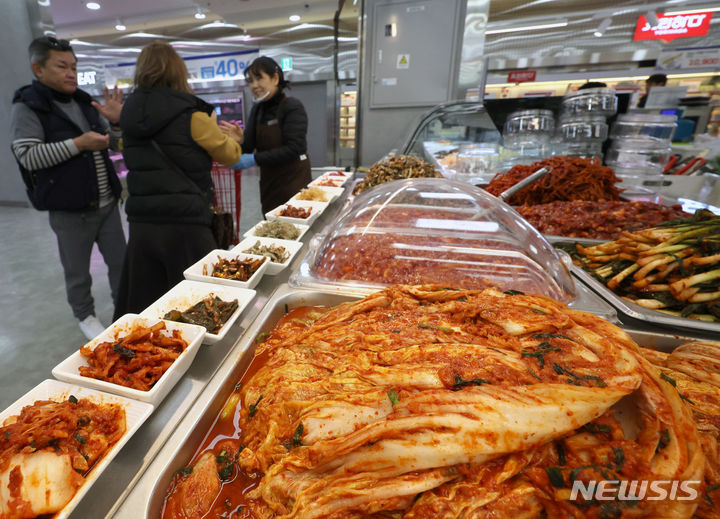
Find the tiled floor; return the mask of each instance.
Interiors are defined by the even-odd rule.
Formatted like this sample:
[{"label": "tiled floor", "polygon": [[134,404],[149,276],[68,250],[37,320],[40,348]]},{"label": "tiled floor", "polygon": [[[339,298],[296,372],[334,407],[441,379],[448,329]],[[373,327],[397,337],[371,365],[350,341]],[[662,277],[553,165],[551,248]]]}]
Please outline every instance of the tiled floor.
[{"label": "tiled floor", "polygon": [[[41,381],[51,377],[52,368],[80,347],[85,341],[66,301],[63,277],[54,235],[49,226],[47,213],[27,208],[0,206],[0,327],[0,411]],[[91,261],[96,314],[105,325],[110,325],[113,311],[107,277],[107,269],[96,246]],[[258,172],[253,168],[243,173],[240,235],[262,218],[259,199]]]}]

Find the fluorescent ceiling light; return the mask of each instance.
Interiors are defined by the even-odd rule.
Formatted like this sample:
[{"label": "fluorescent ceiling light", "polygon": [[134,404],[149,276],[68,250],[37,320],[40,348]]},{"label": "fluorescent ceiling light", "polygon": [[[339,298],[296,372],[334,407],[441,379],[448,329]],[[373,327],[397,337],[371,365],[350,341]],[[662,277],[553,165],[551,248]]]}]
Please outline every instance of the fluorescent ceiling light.
[{"label": "fluorescent ceiling light", "polygon": [[684,14],[690,14],[702,12],[713,12],[720,11],[720,7],[711,7],[713,8],[707,7],[709,8],[701,8],[688,10],[665,12],[664,15],[668,16]]},{"label": "fluorescent ceiling light", "polygon": [[564,21],[565,22],[560,22],[527,26],[519,27],[511,27],[495,29],[485,30],[485,35],[490,34],[525,31],[558,27],[564,27],[568,25],[568,22]]},{"label": "fluorescent ceiling light", "polygon": [[118,39],[123,38],[143,38],[164,39],[172,39],[172,37],[164,35],[150,33],[142,32],[137,32],[128,34],[117,37]]},{"label": "fluorescent ceiling light", "polygon": [[289,16],[289,20],[292,22],[297,22],[301,20],[301,16],[296,14],[294,14]]},{"label": "fluorescent ceiling light", "polygon": [[235,24],[230,24],[225,22],[221,20],[216,20],[206,24],[205,24],[192,30],[201,30],[215,28],[239,28],[239,26]]},{"label": "fluorescent ceiling light", "polygon": [[139,48],[131,48],[127,47],[129,48],[110,48],[102,49],[102,52],[119,53],[139,53],[143,50]]},{"label": "fluorescent ceiling light", "polygon": [[87,2],[85,7],[91,10],[99,10],[101,7],[100,3],[96,2]]}]

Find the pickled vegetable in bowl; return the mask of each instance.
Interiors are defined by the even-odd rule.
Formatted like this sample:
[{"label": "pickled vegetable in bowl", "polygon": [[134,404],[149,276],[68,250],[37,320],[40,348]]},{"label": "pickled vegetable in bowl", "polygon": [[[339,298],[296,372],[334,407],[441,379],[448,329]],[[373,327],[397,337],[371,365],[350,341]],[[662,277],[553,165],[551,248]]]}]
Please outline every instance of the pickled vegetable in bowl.
[{"label": "pickled vegetable in bowl", "polygon": [[394,284],[442,283],[465,289],[497,288],[503,291],[517,291],[544,295],[566,301],[575,299],[575,287],[567,267],[556,252],[539,233],[507,205],[483,190],[465,183],[433,178],[394,181],[365,192],[357,198],[330,232],[317,238],[299,270],[291,279],[292,284],[311,287],[334,286],[373,288]]}]

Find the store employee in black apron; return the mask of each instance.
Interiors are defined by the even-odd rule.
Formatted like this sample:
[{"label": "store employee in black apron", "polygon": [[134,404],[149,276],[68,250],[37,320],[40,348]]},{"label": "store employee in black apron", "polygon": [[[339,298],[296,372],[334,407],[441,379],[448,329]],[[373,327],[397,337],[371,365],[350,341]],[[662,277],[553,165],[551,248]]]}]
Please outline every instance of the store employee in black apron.
[{"label": "store employee in black apron", "polygon": [[[260,188],[262,209],[265,213],[284,203],[311,181],[311,168],[308,156],[306,139],[308,122],[307,115],[303,105],[298,99],[286,96],[282,91],[290,84],[284,78],[281,68],[272,58],[260,56],[245,71],[245,78],[254,98],[255,102],[245,126],[242,157],[232,168],[245,169],[257,165],[261,169]],[[236,133],[240,129],[229,123],[223,122],[220,127],[228,133]]]}]

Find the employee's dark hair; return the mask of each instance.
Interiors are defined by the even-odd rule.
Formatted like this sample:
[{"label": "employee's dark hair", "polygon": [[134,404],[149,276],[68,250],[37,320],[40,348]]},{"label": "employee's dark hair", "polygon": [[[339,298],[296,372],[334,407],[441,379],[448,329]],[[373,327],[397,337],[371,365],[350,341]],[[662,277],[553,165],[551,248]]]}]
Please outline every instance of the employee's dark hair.
[{"label": "employee's dark hair", "polygon": [[667,82],[667,76],[664,74],[652,74],[646,81],[647,83],[651,83],[665,85]]},{"label": "employee's dark hair", "polygon": [[68,40],[60,39],[50,36],[43,36],[33,40],[28,47],[29,58],[31,64],[38,63],[44,66],[50,57],[50,51],[54,50],[63,52],[68,51],[75,53]]},{"label": "employee's dark hair", "polygon": [[578,90],[583,90],[593,88],[603,88],[607,87],[607,84],[602,82],[588,82],[578,87]]},{"label": "employee's dark hair", "polygon": [[275,60],[266,56],[260,56],[253,61],[250,66],[245,69],[244,74],[247,80],[251,76],[259,80],[263,72],[271,77],[277,73],[279,77],[279,81],[278,86],[281,91],[286,88],[290,88],[290,82],[284,78],[283,72],[281,68]]}]

